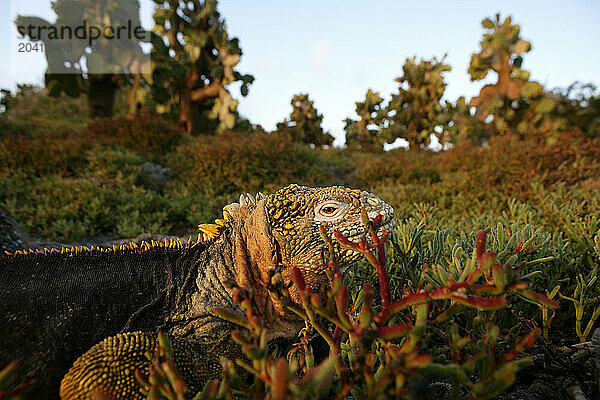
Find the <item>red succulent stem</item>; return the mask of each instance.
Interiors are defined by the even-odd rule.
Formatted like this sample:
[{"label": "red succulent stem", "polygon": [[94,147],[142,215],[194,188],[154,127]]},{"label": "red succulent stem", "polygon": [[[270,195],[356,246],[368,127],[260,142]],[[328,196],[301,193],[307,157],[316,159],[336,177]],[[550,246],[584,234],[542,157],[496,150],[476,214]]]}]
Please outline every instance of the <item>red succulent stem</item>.
[{"label": "red succulent stem", "polygon": [[291,274],[291,278],[292,282],[296,285],[297,289],[301,292],[305,291],[306,287],[306,285],[303,274],[302,273],[298,267],[294,266],[292,268]]},{"label": "red succulent stem", "polygon": [[347,239],[341,232],[336,230],[334,233],[334,238],[340,242],[341,246],[347,248],[352,249],[358,252],[361,252],[361,250],[358,243],[355,243]]},{"label": "red succulent stem", "polygon": [[391,296],[389,286],[389,281],[385,267],[382,265],[378,265],[376,269],[378,275],[381,294],[382,306],[385,310],[391,303]]},{"label": "red succulent stem", "polygon": [[473,295],[468,295],[464,292],[468,290],[484,293],[489,292],[495,293],[499,291],[494,285],[472,285],[467,282],[454,283],[450,282],[448,285],[436,289],[410,294],[382,309],[380,313],[373,319],[382,324],[388,321],[391,316],[407,308],[437,300],[452,300],[457,303],[482,310],[494,310],[504,307],[508,304],[508,300],[504,297],[484,297]]},{"label": "red succulent stem", "polygon": [[487,233],[484,231],[480,231],[477,236],[476,239],[476,256],[478,260],[485,252],[486,250]]},{"label": "red succulent stem", "polygon": [[[387,238],[385,231],[382,238],[379,238],[376,231],[373,227],[373,223],[370,223],[369,230],[371,238],[377,249],[377,264],[371,264],[375,267],[378,276],[383,309],[387,308],[391,303],[391,294],[389,286],[389,279],[385,268],[386,260],[384,244]],[[378,215],[375,219],[375,224],[379,225],[382,219],[381,215]]]},{"label": "red succulent stem", "polygon": [[407,323],[398,324],[393,326],[387,326],[376,329],[372,332],[378,337],[381,337],[385,339],[389,340],[404,336],[410,332],[414,327],[412,324]]},{"label": "red succulent stem", "polygon": [[387,238],[387,232],[383,232],[383,237],[379,238],[373,225],[378,226],[381,222],[382,217],[378,215],[373,222],[370,222],[368,228],[373,244],[377,251],[377,256],[374,255],[370,248],[369,244],[362,241],[356,243],[352,242],[345,237],[338,231],[334,231],[334,236],[340,243],[342,247],[349,248],[361,253],[376,270],[378,277],[382,302],[382,306],[384,310],[391,304],[391,294],[389,284],[389,279],[385,268],[386,260],[384,244]]},{"label": "red succulent stem", "polygon": [[336,325],[334,330],[333,339],[335,344],[338,345],[340,344],[342,337],[344,332],[343,331],[340,327]]}]

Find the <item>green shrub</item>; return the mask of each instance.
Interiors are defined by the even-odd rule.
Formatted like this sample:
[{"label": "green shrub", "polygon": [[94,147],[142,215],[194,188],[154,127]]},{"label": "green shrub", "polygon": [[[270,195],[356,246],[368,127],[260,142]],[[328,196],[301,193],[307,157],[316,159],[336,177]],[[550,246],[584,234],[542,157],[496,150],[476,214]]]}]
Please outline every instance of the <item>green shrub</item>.
[{"label": "green shrub", "polygon": [[5,101],[7,109],[0,116],[0,137],[21,135],[31,137],[35,137],[48,131],[74,131],[81,130],[91,121],[88,116],[87,101],[83,98],[72,98],[65,95],[54,97],[49,96],[46,91],[38,87],[27,85],[19,85],[17,92],[6,97]]},{"label": "green shrub", "polygon": [[291,182],[309,185],[326,184],[328,177],[324,174],[320,160],[308,145],[294,143],[288,135],[272,135],[261,133],[249,135],[230,132],[216,136],[202,136],[189,143],[179,146],[169,159],[168,165],[179,175],[203,192],[211,192],[217,194],[238,194],[244,191],[255,192],[261,190],[271,191]]},{"label": "green shrub", "polygon": [[39,176],[53,174],[58,174],[66,176],[78,175],[82,169],[86,168],[86,152],[97,146],[124,148],[142,155],[145,160],[160,161],[164,155],[175,148],[183,140],[183,132],[172,127],[163,121],[161,117],[149,114],[144,114],[131,119],[122,118],[116,119],[98,119],[93,122],[83,131],[48,131],[33,137],[21,135],[15,136],[5,136],[0,139],[0,170],[10,170],[19,169],[31,176],[35,175]]},{"label": "green shrub", "polygon": [[222,206],[238,199],[240,193],[262,191],[268,193],[290,183],[297,183],[311,186],[326,185],[331,182],[330,176],[324,172],[322,163],[317,154],[307,145],[293,142],[288,135],[272,135],[260,133],[250,135],[230,132],[215,136],[200,136],[189,142],[181,145],[168,157],[167,165],[175,172],[175,179],[166,185],[165,194],[183,207],[179,209],[181,218],[192,224],[220,217]]},{"label": "green shrub", "polygon": [[[220,217],[221,206],[236,200],[241,192],[271,192],[292,182],[309,185],[347,184],[374,192],[394,207],[399,220],[415,214],[415,204],[428,204],[435,216],[431,223],[431,229],[451,226],[457,231],[468,231],[496,224],[500,219],[505,225],[534,226],[546,232],[563,234],[574,243],[591,240],[593,226],[587,220],[597,218],[600,207],[600,163],[596,162],[600,140],[587,138],[575,132],[564,133],[560,144],[547,145],[533,140],[517,142],[501,137],[493,138],[487,147],[478,147],[465,143],[443,153],[413,152],[400,149],[381,154],[374,154],[336,149],[312,149],[306,145],[295,143],[285,135],[227,133],[213,136],[187,137],[167,125],[156,116],[141,116],[132,120],[97,120],[82,132],[47,132],[37,137],[5,137],[0,140],[0,206],[9,210],[30,233],[65,239],[81,238],[89,232],[134,233],[146,226],[155,229],[171,227],[170,233],[190,233],[198,223]],[[83,219],[60,211],[60,192],[66,202],[86,197],[88,192],[109,191],[123,191],[138,210],[144,210],[145,223],[139,225],[123,213],[112,222],[90,217],[87,227],[74,222]],[[135,166],[152,160],[172,169],[175,177],[165,185],[162,197],[140,187]],[[69,198],[73,185],[85,187]],[[83,208],[80,212],[94,214],[93,208]],[[41,210],[53,204],[54,210]],[[582,233],[582,226],[588,226],[586,234]],[[42,188],[50,193],[46,196],[41,192]]]},{"label": "green shrub", "polygon": [[169,208],[166,199],[158,194],[135,185],[136,179],[138,173],[136,167],[142,160],[138,154],[122,148],[110,149],[103,147],[95,147],[83,153],[82,157],[85,161],[78,170],[76,176],[61,174],[49,174],[41,176],[28,176],[29,170],[18,169],[0,174],[0,206],[14,217],[31,234],[65,242],[105,233],[123,237],[132,237],[145,232],[159,233],[168,232],[170,228],[168,221]]},{"label": "green shrub", "polygon": [[67,176],[72,175],[85,164],[85,152],[91,148],[91,144],[79,133],[64,131],[50,131],[33,138],[25,136],[7,137],[0,138],[0,171],[9,172],[13,170],[21,170],[29,176],[38,176],[56,174]]},{"label": "green shrub", "polygon": [[85,135],[89,135],[91,140],[95,143],[119,145],[136,152],[147,157],[152,157],[157,160],[165,154],[173,150],[180,142],[185,134],[182,131],[165,122],[163,118],[155,114],[143,114],[130,118],[111,118],[97,119],[88,125],[84,132]]},{"label": "green shrub", "polygon": [[[324,170],[322,161],[308,145],[295,143],[286,135],[270,136],[266,134],[251,135],[231,133],[210,137],[184,138],[180,132],[164,126],[161,121],[153,125],[154,132],[144,126],[153,124],[152,116],[148,121],[142,117],[132,120],[98,120],[83,132],[49,132],[34,139],[23,137],[0,139],[0,158],[3,162],[0,172],[0,206],[9,212],[31,234],[63,241],[74,240],[101,233],[130,237],[145,232],[183,234],[193,232],[197,224],[221,217],[221,207],[236,200],[242,192],[272,191],[291,182],[309,185],[327,185],[332,178]],[[160,161],[174,171],[174,178],[166,184],[162,195],[139,186],[137,165],[149,160]],[[133,138],[128,135],[131,130],[144,131]]]}]

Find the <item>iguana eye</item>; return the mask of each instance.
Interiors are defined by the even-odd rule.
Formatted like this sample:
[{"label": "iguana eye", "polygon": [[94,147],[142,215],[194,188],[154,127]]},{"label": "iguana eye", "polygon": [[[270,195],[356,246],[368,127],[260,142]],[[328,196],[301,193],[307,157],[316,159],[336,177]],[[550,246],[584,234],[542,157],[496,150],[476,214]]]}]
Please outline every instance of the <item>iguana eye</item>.
[{"label": "iguana eye", "polygon": [[319,204],[315,206],[315,221],[331,221],[336,220],[340,218],[345,214],[346,210],[346,205],[342,203],[335,201],[330,200]]}]

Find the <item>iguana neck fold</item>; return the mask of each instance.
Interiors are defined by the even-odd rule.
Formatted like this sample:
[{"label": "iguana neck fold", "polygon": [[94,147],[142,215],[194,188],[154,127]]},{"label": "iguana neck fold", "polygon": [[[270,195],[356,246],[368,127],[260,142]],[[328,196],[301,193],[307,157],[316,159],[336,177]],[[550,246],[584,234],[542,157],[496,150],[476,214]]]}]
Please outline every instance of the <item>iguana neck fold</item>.
[{"label": "iguana neck fold", "polygon": [[265,287],[265,283],[269,282],[273,273],[279,272],[283,274],[283,267],[281,248],[284,244],[279,241],[273,234],[267,214],[266,199],[262,199],[256,202],[256,207],[249,207],[241,220],[243,222],[239,229],[239,233],[235,241],[236,245],[236,258],[234,263],[236,271],[236,284],[240,287],[252,288],[254,296],[254,304],[267,330],[267,340],[279,338],[291,338],[303,326],[303,322],[293,314],[286,310],[281,304],[274,300],[271,293]]},{"label": "iguana neck fold", "polygon": [[208,247],[193,264],[193,268],[197,271],[195,283],[196,287],[185,302],[180,302],[180,306],[167,321],[168,332],[175,335],[196,337],[200,331],[203,336],[208,331],[205,327],[216,323],[218,318],[213,311],[216,306],[244,315],[242,310],[233,300],[234,287],[242,287],[251,289],[254,295],[254,303],[266,326],[269,340],[277,338],[290,338],[302,325],[301,321],[286,311],[275,301],[264,287],[263,283],[270,281],[269,271],[280,272],[282,266],[280,258],[279,244],[270,231],[264,204],[266,200],[260,200],[251,207],[241,207],[238,211],[235,219],[230,219],[225,223],[220,225],[218,236],[208,243]]}]

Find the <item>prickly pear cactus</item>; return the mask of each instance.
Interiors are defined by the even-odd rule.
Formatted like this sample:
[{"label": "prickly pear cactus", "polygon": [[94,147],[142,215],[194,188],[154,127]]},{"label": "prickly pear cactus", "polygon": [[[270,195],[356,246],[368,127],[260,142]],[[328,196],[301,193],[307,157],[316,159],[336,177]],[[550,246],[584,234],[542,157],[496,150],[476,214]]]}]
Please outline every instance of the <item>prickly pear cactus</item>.
[{"label": "prickly pear cactus", "polygon": [[154,0],[156,7],[154,15],[156,37],[153,41],[153,61],[155,65],[153,73],[153,92],[155,100],[159,103],[158,112],[167,112],[171,106],[179,111],[179,124],[190,133],[197,133],[199,115],[206,111],[208,118],[218,120],[217,132],[232,128],[235,122],[235,111],[238,103],[231,95],[227,87],[234,82],[241,82],[240,92],[244,96],[248,95],[249,85],[255,80],[252,75],[239,73],[236,69],[242,54],[238,39],[229,37],[225,23],[217,9],[217,0],[203,1],[175,2],[171,0]]},{"label": "prickly pear cactus", "polygon": [[[393,94],[386,111],[387,126],[383,130],[383,135],[390,144],[399,137],[408,141],[411,149],[418,149],[429,145],[431,141],[431,134],[436,135],[441,142],[446,141],[446,137],[443,133],[446,120],[441,99],[447,86],[442,73],[452,70],[450,66],[444,63],[445,57],[440,60],[435,59],[416,61],[416,56],[407,60],[403,66],[403,75],[395,79],[399,84],[398,92]],[[434,129],[438,127],[443,129]]]},{"label": "prickly pear cactus", "polygon": [[295,141],[307,143],[311,143],[317,146],[332,145],[334,138],[329,133],[324,131],[321,125],[323,119],[323,115],[319,114],[308,94],[299,94],[293,96],[291,101],[292,109],[290,116],[281,123],[277,123],[277,131],[288,131]]},{"label": "prickly pear cactus", "polygon": [[370,88],[366,93],[364,102],[356,102],[356,113],[359,118],[358,122],[349,118],[345,120],[346,144],[349,147],[359,148],[363,150],[383,150],[383,144],[385,141],[381,134],[381,127],[385,113],[382,104],[384,101],[379,92],[373,92]]},{"label": "prickly pear cactus", "polygon": [[[36,43],[40,41],[44,43],[44,51],[48,65],[45,75],[45,86],[51,96],[59,96],[62,92],[74,98],[87,93],[91,117],[112,117],[114,98],[117,88],[130,85],[128,77],[136,76],[149,80],[150,60],[143,52],[139,42],[148,41],[150,36],[145,30],[140,41],[124,40],[110,39],[105,34],[92,41],[82,40],[76,32],[74,38],[62,32],[66,26],[74,30],[82,26],[88,26],[86,34],[91,37],[96,33],[91,30],[103,27],[120,27],[132,26],[138,28],[142,25],[139,18],[140,2],[128,0],[55,0],[51,6],[56,15],[56,21],[52,23],[34,16],[17,16],[15,23],[18,28],[24,31],[29,40]],[[82,67],[82,58],[85,58],[86,72]],[[30,26],[34,28],[30,31],[22,28]]]},{"label": "prickly pear cactus", "polygon": [[521,136],[534,133],[551,131],[554,127],[548,116],[554,106],[554,101],[545,96],[543,86],[537,82],[529,80],[531,74],[522,68],[523,55],[531,50],[531,43],[520,36],[520,26],[512,23],[511,17],[507,17],[502,23],[497,13],[494,20],[487,18],[482,21],[482,25],[486,32],[480,43],[481,48],[479,52],[472,55],[468,71],[473,82],[484,79],[490,71],[496,72],[498,78],[496,83],[484,86],[478,96],[472,98],[469,105],[476,108],[476,118],[483,123],[487,136],[511,134],[517,134]]}]

